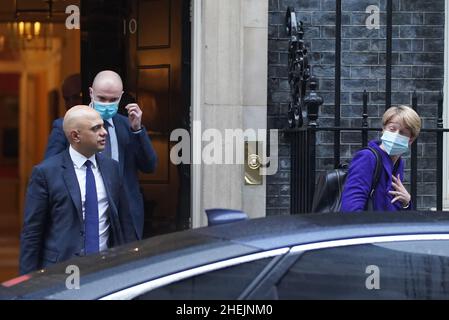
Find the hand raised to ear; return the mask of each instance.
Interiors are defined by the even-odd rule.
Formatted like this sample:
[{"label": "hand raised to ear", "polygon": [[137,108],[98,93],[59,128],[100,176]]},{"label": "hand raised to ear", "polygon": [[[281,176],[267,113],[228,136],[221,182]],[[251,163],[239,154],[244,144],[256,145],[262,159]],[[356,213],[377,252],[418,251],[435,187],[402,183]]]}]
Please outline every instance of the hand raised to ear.
[{"label": "hand raised to ear", "polygon": [[130,103],[125,107],[128,112],[128,116],[130,124],[131,127],[133,131],[137,131],[141,129],[142,112],[138,104],[134,103]]}]

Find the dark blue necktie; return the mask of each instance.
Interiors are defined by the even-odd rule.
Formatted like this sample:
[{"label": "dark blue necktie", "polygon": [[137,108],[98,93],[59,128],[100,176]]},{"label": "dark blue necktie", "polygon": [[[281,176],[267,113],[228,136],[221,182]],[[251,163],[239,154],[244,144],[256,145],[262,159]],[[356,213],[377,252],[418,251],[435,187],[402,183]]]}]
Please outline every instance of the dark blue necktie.
[{"label": "dark blue necktie", "polygon": [[106,138],[106,142],[104,151],[102,152],[106,157],[111,158],[112,158],[111,143],[111,141],[109,131],[109,127],[111,126],[109,122],[105,120],[104,122],[104,126],[108,134],[107,134]]},{"label": "dark blue necktie", "polygon": [[85,225],[85,253],[87,254],[99,252],[99,225],[98,202],[97,193],[95,179],[91,166],[92,164],[90,160],[85,161],[86,171],[86,183],[85,206],[85,217],[84,221]]}]

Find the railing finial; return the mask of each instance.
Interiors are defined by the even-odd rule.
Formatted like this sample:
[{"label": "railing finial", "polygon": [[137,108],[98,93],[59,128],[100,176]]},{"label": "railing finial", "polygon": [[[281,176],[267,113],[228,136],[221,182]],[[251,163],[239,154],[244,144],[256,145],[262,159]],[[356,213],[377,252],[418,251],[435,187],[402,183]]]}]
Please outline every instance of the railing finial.
[{"label": "railing finial", "polygon": [[308,119],[308,123],[309,127],[316,127],[317,125],[318,114],[319,108],[323,103],[323,98],[319,96],[318,95],[316,91],[318,86],[318,82],[317,81],[313,76],[310,80],[309,88],[309,92],[308,93],[305,97],[304,99],[304,103],[307,109]]}]

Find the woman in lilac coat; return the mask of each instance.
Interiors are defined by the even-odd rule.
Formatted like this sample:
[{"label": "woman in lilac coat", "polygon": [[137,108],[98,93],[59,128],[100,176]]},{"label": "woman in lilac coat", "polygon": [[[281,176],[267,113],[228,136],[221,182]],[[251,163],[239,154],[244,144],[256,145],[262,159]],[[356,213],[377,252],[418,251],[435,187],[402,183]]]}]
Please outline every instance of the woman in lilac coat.
[{"label": "woman in lilac coat", "polygon": [[382,121],[383,125],[383,133],[380,141],[373,140],[369,142],[369,147],[375,149],[379,155],[382,163],[379,180],[371,199],[370,197],[371,187],[373,182],[376,165],[376,156],[370,149],[364,149],[356,153],[351,163],[342,196],[341,212],[365,211],[367,207],[368,201],[372,201],[372,206],[374,211],[393,211],[408,210],[412,209],[411,199],[410,195],[402,183],[404,178],[404,163],[400,155],[406,153],[419,134],[421,127],[421,120],[419,116],[411,107],[403,106],[391,107],[385,111]]}]

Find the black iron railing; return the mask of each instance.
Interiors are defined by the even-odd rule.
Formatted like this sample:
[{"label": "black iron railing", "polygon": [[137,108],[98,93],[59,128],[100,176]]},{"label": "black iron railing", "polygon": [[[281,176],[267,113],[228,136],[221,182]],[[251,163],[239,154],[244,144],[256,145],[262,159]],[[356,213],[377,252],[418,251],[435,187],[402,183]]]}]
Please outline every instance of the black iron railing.
[{"label": "black iron railing", "polygon": [[[362,123],[361,127],[342,127],[340,119],[341,73],[341,19],[342,13],[341,0],[336,0],[335,79],[335,96],[334,127],[321,127],[317,125],[319,107],[323,104],[323,99],[317,95],[317,80],[311,77],[309,61],[307,57],[308,53],[303,40],[304,30],[302,22],[297,21],[294,8],[289,7],[286,14],[286,29],[290,38],[289,45],[289,81],[291,96],[288,114],[288,129],[283,130],[290,137],[291,147],[291,213],[303,213],[310,212],[312,204],[316,178],[316,134],[320,131],[334,132],[334,166],[337,167],[340,163],[340,136],[342,131],[360,132],[363,147],[368,144],[368,131],[382,131],[382,129],[369,127],[368,122],[368,93],[364,91],[363,96]],[[436,128],[423,128],[420,132],[431,132],[437,135],[436,148],[436,190],[437,210],[442,210],[443,204],[443,182],[442,178],[443,162],[443,134],[449,130],[443,127],[443,96],[440,92],[436,123]],[[386,68],[385,110],[391,106],[392,37],[393,13],[392,0],[387,0]],[[417,205],[418,165],[417,139],[412,145],[410,159],[411,180],[410,181],[412,202]],[[416,91],[412,96],[412,108],[417,111],[418,103]]]}]

